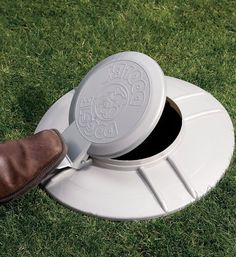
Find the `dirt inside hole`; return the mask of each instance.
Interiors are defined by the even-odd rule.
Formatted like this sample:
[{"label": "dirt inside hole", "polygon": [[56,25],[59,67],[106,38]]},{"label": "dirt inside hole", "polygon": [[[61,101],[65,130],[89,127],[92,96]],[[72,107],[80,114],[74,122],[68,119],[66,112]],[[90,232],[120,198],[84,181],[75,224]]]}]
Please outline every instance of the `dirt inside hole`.
[{"label": "dirt inside hole", "polygon": [[164,150],[174,142],[178,135],[181,129],[182,123],[182,118],[179,111],[177,111],[178,107],[177,106],[173,107],[175,104],[170,104],[167,99],[161,118],[158,123],[152,133],[148,136],[146,140],[133,150],[126,154],[114,159],[121,160],[134,160],[146,158],[150,157],[159,153]]}]

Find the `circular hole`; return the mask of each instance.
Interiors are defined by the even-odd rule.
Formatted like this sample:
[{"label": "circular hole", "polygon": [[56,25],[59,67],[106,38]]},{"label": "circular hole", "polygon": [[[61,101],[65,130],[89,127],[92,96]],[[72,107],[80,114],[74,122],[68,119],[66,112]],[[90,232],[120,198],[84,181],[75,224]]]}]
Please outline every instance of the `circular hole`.
[{"label": "circular hole", "polygon": [[154,130],[152,132],[143,143],[130,152],[114,159],[121,160],[134,160],[147,158],[157,154],[163,151],[173,143],[177,137],[181,129],[182,123],[182,119],[180,111],[176,105],[169,99],[166,102],[162,115]]}]

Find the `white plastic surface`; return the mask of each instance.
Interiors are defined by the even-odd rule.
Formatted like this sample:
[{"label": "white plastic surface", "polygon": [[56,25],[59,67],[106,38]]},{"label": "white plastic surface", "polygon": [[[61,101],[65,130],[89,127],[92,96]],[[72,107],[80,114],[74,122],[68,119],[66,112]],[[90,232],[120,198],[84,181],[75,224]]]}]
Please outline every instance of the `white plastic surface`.
[{"label": "white plastic surface", "polygon": [[[63,171],[52,179],[46,186],[46,190],[56,199],[63,204],[79,211],[112,219],[142,219],[162,216],[176,211],[197,200],[213,188],[226,171],[233,153],[234,143],[234,135],[232,123],[228,114],[222,105],[210,94],[198,87],[181,80],[169,77],[165,77],[168,98],[177,105],[183,118],[181,131],[172,145],[162,152],[152,157],[140,160],[126,161],[107,159],[93,159],[93,163],[78,171],[70,169]],[[69,124],[68,118],[70,105],[75,91],[71,91],[58,100],[48,111],[38,125],[37,131],[48,128],[57,128],[62,132]],[[59,115],[62,119],[58,120]]]},{"label": "white plastic surface", "polygon": [[87,153],[91,156],[96,157],[107,157],[111,158],[125,154],[140,144],[151,132],[157,123],[161,115],[166,99],[164,78],[164,74],[158,64],[148,56],[137,52],[122,52],[109,57],[97,64],[85,77],[76,90],[70,109],[70,126],[63,131],[64,138],[69,148],[68,155],[72,161],[80,162]]}]

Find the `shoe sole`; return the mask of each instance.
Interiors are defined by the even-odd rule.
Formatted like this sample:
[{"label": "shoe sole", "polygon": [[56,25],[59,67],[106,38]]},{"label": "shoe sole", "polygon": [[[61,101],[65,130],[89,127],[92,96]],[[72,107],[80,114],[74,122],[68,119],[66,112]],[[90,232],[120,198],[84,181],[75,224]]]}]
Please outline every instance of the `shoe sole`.
[{"label": "shoe sole", "polygon": [[21,188],[15,192],[1,199],[0,198],[0,203],[5,203],[9,201],[19,197],[26,193],[31,189],[39,185],[42,180],[53,171],[56,169],[56,168],[62,161],[65,157],[67,153],[67,145],[65,144],[63,139],[59,131],[55,129],[52,129],[58,136],[61,142],[62,146],[62,152],[51,161],[49,165],[42,170],[39,175],[34,178]]}]

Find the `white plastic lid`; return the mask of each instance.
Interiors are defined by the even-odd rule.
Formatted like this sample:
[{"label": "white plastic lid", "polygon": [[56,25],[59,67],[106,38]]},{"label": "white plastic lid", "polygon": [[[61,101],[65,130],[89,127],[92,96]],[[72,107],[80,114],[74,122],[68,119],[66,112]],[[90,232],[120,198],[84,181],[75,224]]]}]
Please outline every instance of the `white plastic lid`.
[{"label": "white plastic lid", "polygon": [[164,75],[159,65],[151,58],[144,54],[136,52],[123,52],[111,56],[98,63],[84,78],[77,89],[70,108],[70,125],[63,133],[64,138],[69,148],[68,155],[73,162],[76,159],[80,161],[88,154],[94,157],[100,157],[113,158],[124,154],[132,150],[145,140],[155,127],[162,113],[166,99],[166,92],[165,88]]}]

